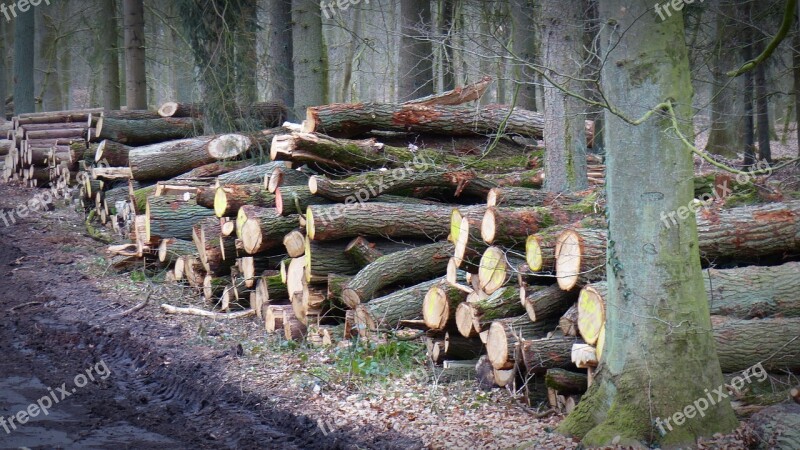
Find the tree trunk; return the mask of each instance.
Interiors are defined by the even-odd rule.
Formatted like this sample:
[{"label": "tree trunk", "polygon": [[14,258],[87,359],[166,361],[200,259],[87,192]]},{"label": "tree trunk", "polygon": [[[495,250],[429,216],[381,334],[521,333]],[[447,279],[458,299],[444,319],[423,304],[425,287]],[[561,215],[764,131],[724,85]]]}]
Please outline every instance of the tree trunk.
[{"label": "tree trunk", "polygon": [[[689,425],[662,436],[655,418],[666,418],[707,394],[703,390],[724,384],[712,332],[707,299],[703,288],[695,219],[687,216],[679,221],[679,227],[664,228],[658,213],[672,211],[689,204],[694,194],[692,154],[666,129],[672,125],[668,117],[655,115],[636,127],[605,111],[605,135],[608,151],[606,183],[610,247],[608,253],[609,293],[604,351],[595,382],[576,408],[559,427],[560,432],[579,437],[585,446],[628,445],[657,442],[662,446],[692,445],[699,438],[732,431],[737,423],[729,401],[721,401]],[[691,82],[682,13],[660,19],[651,2],[611,0],[598,4],[602,22],[616,25],[603,28],[603,41],[612,43],[603,56],[602,80],[604,96],[629,118],[637,119],[644,111],[670,98],[684,135],[691,136]]]},{"label": "tree trunk", "polygon": [[293,39],[287,38],[292,32],[292,0],[267,0],[265,10],[268,15],[268,22],[267,29],[269,33],[269,39],[267,39],[268,52],[268,61],[272,62],[268,66],[268,75],[272,95],[267,98],[281,99],[291,113],[289,119],[294,120],[297,116],[294,112],[294,86],[293,57]]},{"label": "tree trunk", "polygon": [[129,166],[129,156],[130,152],[133,148],[112,140],[103,140],[98,146],[95,155],[95,162],[100,162],[104,160],[112,167],[125,167]]},{"label": "tree trunk", "polygon": [[551,192],[573,192],[586,189],[588,185],[586,158],[586,138],[584,114],[586,107],[582,101],[562,91],[581,92],[584,86],[575,79],[580,77],[582,68],[580,62],[584,60],[583,49],[583,15],[585,8],[583,2],[575,0],[570,1],[544,0],[541,4],[539,21],[542,35],[541,50],[547,74],[556,85],[546,81],[544,88],[544,140],[547,150],[545,154],[545,189]]},{"label": "tree trunk", "polygon": [[506,208],[488,207],[481,223],[481,238],[490,245],[511,245],[524,242],[529,234],[536,233],[542,229],[560,222],[559,217],[559,211],[544,207],[534,207]]},{"label": "tree trunk", "polygon": [[[450,221],[453,208],[445,205],[441,206],[372,202],[358,204],[309,206],[306,216],[308,236],[314,240],[332,240],[359,236],[414,237],[436,239],[445,237],[450,230]],[[472,207],[468,207],[461,210],[468,210]]]},{"label": "tree trunk", "polygon": [[[513,367],[515,358],[517,344],[524,341],[543,337],[548,332],[554,329],[555,324],[546,322],[531,322],[527,314],[521,316],[499,319],[491,323],[486,341],[486,350],[493,367],[497,369],[508,369]],[[569,352],[566,360],[571,362]],[[575,342],[575,338],[570,338],[571,342]]]},{"label": "tree trunk", "polygon": [[543,115],[516,107],[511,114],[509,106],[495,105],[478,109],[468,106],[420,106],[412,104],[360,103],[356,104],[334,104],[308,108],[304,131],[324,133],[336,137],[352,137],[374,130],[395,131],[438,134],[452,136],[473,136],[497,133],[501,126],[506,133],[517,134],[527,137],[541,138],[544,124]]},{"label": "tree trunk", "polygon": [[151,197],[147,199],[145,214],[147,221],[146,241],[151,241],[153,236],[163,238],[176,238],[184,240],[191,240],[194,225],[198,220],[213,217],[213,211],[189,202],[166,196],[164,197]]},{"label": "tree trunk", "polygon": [[196,136],[203,133],[202,123],[194,119],[172,118],[165,118],[146,120],[131,120],[107,118],[103,117],[97,124],[96,140],[109,139],[123,144],[134,145],[143,145]]},{"label": "tree trunk", "polygon": [[746,320],[736,319],[724,316],[712,316],[711,320],[720,363],[723,371],[729,373],[743,371],[760,363],[767,372],[790,371],[797,371],[800,367],[800,347],[796,344],[800,334],[800,318],[773,318]]},{"label": "tree trunk", "polygon": [[506,187],[497,187],[490,190],[487,196],[487,206],[492,207],[530,207],[560,205],[571,205],[579,203],[583,201],[593,200],[594,196],[574,195],[563,193],[555,193],[524,187],[504,186]]},{"label": "tree trunk", "polygon": [[148,108],[147,99],[146,67],[145,50],[144,13],[143,0],[123,0],[123,6],[126,74],[126,105],[129,110],[144,110]]},{"label": "tree trunk", "polygon": [[168,265],[173,265],[178,258],[187,255],[197,255],[197,250],[195,245],[192,241],[173,238],[162,239],[159,247],[158,254],[159,261],[166,263]]},{"label": "tree trunk", "polygon": [[527,67],[536,63],[537,46],[536,39],[534,12],[534,3],[530,0],[511,0],[512,6],[511,18],[512,22],[512,49],[517,58],[512,62],[513,66],[514,79],[516,83],[522,83],[518,92],[516,106],[520,108],[532,111],[537,111],[536,98],[536,90],[534,72]]},{"label": "tree trunk", "polygon": [[328,94],[328,68],[327,53],[322,28],[322,18],[319,3],[314,0],[292,0],[291,5],[292,40],[294,85],[294,109],[296,117],[303,117],[307,108],[325,104]]},{"label": "tree trunk", "polygon": [[235,37],[236,76],[237,82],[237,99],[240,105],[250,105],[258,101],[258,92],[256,78],[258,70],[257,38],[256,34],[258,26],[257,7],[258,2],[254,0],[246,0],[242,3],[237,31]]},{"label": "tree trunk", "polygon": [[283,217],[273,208],[264,208],[248,205],[240,207],[237,218],[237,236],[242,241],[245,251],[249,254],[255,254],[282,245],[282,240],[285,235],[296,228],[298,223],[298,216]]},{"label": "tree trunk", "polygon": [[711,118],[708,142],[706,148],[707,152],[723,156],[730,159],[736,159],[742,138],[742,126],[738,111],[742,104],[737,101],[736,90],[727,73],[738,68],[737,46],[731,44],[731,39],[738,31],[735,21],[736,13],[734,2],[727,0],[718,0],[720,10],[716,16],[716,34],[712,57],[713,61],[711,65],[713,78],[713,89],[711,103]]},{"label": "tree trunk", "polygon": [[561,289],[556,285],[544,286],[530,285],[521,290],[521,300],[532,322],[543,321],[547,321],[561,318],[575,302],[577,299],[577,291],[568,292]]},{"label": "tree trunk", "polygon": [[36,42],[35,62],[36,76],[35,84],[38,90],[37,96],[41,111],[56,111],[63,110],[61,87],[58,76],[58,59],[59,39],[57,25],[53,21],[53,16],[46,14],[44,8],[35,8]]},{"label": "tree trunk", "polygon": [[448,324],[452,324],[455,319],[458,306],[466,299],[466,293],[446,283],[441,283],[430,288],[423,300],[422,312],[425,325],[431,330],[437,331],[445,329]]},{"label": "tree trunk", "polygon": [[303,185],[299,186],[286,186],[278,188],[275,193],[275,207],[278,213],[285,216],[296,214],[304,214],[307,208],[312,205],[322,205],[331,204],[331,201],[323,197],[317,196],[311,193],[308,186]]},{"label": "tree trunk", "polygon": [[14,114],[17,115],[36,112],[34,87],[35,15],[35,10],[31,9],[23,13],[19,13],[14,24],[14,47],[13,82]]},{"label": "tree trunk", "polygon": [[400,29],[399,84],[398,96],[401,102],[433,94],[434,90],[433,63],[433,54],[431,41],[428,35],[432,25],[431,18],[431,2],[427,0],[407,0],[400,3],[401,19]]},{"label": "tree trunk", "polygon": [[571,356],[572,348],[574,344],[582,344],[582,341],[573,337],[567,337],[555,336],[551,338],[539,339],[531,340],[527,339],[520,342],[518,353],[521,357],[523,363],[529,373],[543,372],[544,370],[557,369],[575,369]]},{"label": "tree trunk", "polygon": [[6,115],[7,105],[6,100],[8,97],[8,80],[7,71],[8,73],[7,61],[8,51],[6,42],[7,30],[10,24],[0,21],[0,124],[4,124],[6,120]]},{"label": "tree trunk", "polygon": [[427,281],[408,288],[402,289],[382,297],[374,299],[367,303],[356,307],[356,321],[360,335],[365,336],[378,330],[390,330],[396,328],[402,320],[417,319],[421,317],[423,299],[428,290],[432,287],[442,282],[441,277],[433,280]]},{"label": "tree trunk", "polygon": [[193,169],[210,163],[217,160],[209,156],[208,148],[214,137],[205,136],[197,138],[179,140],[139,147],[135,147],[131,149],[128,156],[130,165],[134,178],[138,181],[142,181],[163,179],[182,174]]},{"label": "tree trunk", "polygon": [[[754,70],[756,116],[759,160],[765,160],[771,164],[772,162],[770,138],[769,100],[767,90],[766,64],[761,63],[756,66]],[[756,54],[760,54],[763,49],[763,42],[758,40],[753,44]]]},{"label": "tree trunk", "polygon": [[443,275],[446,271],[448,262],[453,250],[453,244],[446,242],[436,243],[390,254],[379,258],[359,271],[347,284],[342,294],[343,300],[348,307],[353,308],[372,299],[377,291],[384,287],[401,282],[413,282]]},{"label": "tree trunk", "polygon": [[486,330],[490,323],[495,320],[516,316],[524,312],[524,308],[520,302],[520,289],[515,286],[507,286],[495,292],[486,298],[462,303],[458,305],[455,315],[457,328],[462,336],[467,337],[474,336]]},{"label": "tree trunk", "polygon": [[[743,162],[745,167],[751,167],[755,162],[755,136],[754,113],[754,75],[752,69],[744,73],[744,141],[744,158]],[[749,23],[752,16],[752,3],[747,3],[741,7],[741,14],[740,19],[745,23],[743,32],[742,59],[749,62],[753,57],[753,30]]]},{"label": "tree trunk", "polygon": [[271,173],[275,168],[285,168],[289,166],[289,163],[282,161],[277,161],[256,165],[252,164],[224,174],[221,174],[216,178],[220,185],[239,184],[253,184],[263,182],[265,176]]},{"label": "tree trunk", "polygon": [[217,217],[235,217],[242,206],[250,205],[267,208],[275,207],[275,196],[269,193],[264,189],[262,184],[244,184],[236,185],[229,184],[222,185],[215,190],[213,205],[214,210]]}]

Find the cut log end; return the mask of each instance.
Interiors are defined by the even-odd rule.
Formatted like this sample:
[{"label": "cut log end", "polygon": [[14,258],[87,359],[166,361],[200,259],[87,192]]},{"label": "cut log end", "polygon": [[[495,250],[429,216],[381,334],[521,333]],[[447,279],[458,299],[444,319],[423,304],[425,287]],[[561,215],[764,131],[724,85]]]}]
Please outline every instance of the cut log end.
[{"label": "cut log end", "polygon": [[359,295],[355,290],[351,289],[344,289],[342,292],[342,300],[345,305],[352,309],[355,308],[361,304],[361,299]]},{"label": "cut log end", "polygon": [[275,194],[278,189],[281,185],[284,177],[283,172],[281,168],[276,167],[273,172],[265,177],[265,188],[271,193]]},{"label": "cut log end", "polygon": [[221,186],[216,189],[213,203],[215,215],[218,217],[224,217],[227,210],[228,204],[226,192],[222,186]]},{"label": "cut log end", "polygon": [[508,353],[508,340],[505,328],[501,323],[495,322],[489,327],[486,345],[487,354],[490,361],[495,369],[504,369],[508,363],[510,355]]},{"label": "cut log end", "polygon": [[439,286],[434,286],[427,292],[423,301],[423,319],[426,326],[433,330],[442,330],[447,324],[450,312],[450,307],[445,289]]},{"label": "cut log end", "polygon": [[307,235],[311,240],[315,240],[315,233],[314,218],[311,207],[309,205],[306,212],[306,229]]},{"label": "cut log end", "polygon": [[247,136],[240,134],[226,134],[213,139],[208,145],[208,151],[209,155],[219,160],[237,157],[243,153],[253,145],[252,140]]},{"label": "cut log end", "polygon": [[166,102],[159,108],[158,112],[159,116],[166,118],[173,117],[179,108],[179,104],[176,102]]},{"label": "cut log end", "polygon": [[242,243],[245,250],[248,254],[253,254],[261,247],[263,236],[260,224],[256,221],[252,220],[246,220],[242,226],[238,236]]},{"label": "cut log end", "polygon": [[587,344],[596,345],[598,341],[605,322],[605,310],[603,298],[600,293],[591,286],[588,286],[580,292],[578,303],[578,328],[581,335]]},{"label": "cut log end", "polygon": [[538,236],[532,235],[526,239],[526,262],[532,272],[538,272],[543,270],[543,256],[539,238]]},{"label": "cut log end", "polygon": [[492,209],[487,209],[482,221],[481,226],[481,236],[483,240],[487,243],[491,245],[494,241],[496,236],[496,210]]},{"label": "cut log end", "polygon": [[289,256],[293,258],[304,256],[306,252],[306,238],[301,231],[296,230],[287,234],[283,239],[283,243]]},{"label": "cut log end", "polygon": [[95,162],[100,162],[103,158],[103,156],[107,140],[103,140],[98,146],[95,153]]},{"label": "cut log end", "polygon": [[318,181],[317,176],[311,176],[309,179],[308,184],[309,190],[311,193],[316,195],[318,190]]},{"label": "cut log end", "polygon": [[582,254],[582,240],[579,234],[572,230],[567,230],[558,237],[556,245],[556,272],[558,285],[564,290],[568,291],[574,288],[578,284],[580,271]]},{"label": "cut log end", "polygon": [[491,247],[486,250],[481,258],[478,275],[481,289],[488,294],[492,294],[499,289],[504,286],[507,280],[507,265],[505,255],[502,249],[495,247]]},{"label": "cut log end", "polygon": [[487,202],[486,202],[488,207],[493,207],[497,206],[499,192],[498,188],[494,188],[490,189],[487,195]]},{"label": "cut log end", "polygon": [[458,228],[458,233],[454,239],[454,257],[457,269],[462,265],[467,252],[469,241],[469,222],[467,218],[460,218]]},{"label": "cut log end", "polygon": [[472,307],[468,303],[464,302],[457,307],[455,316],[456,326],[460,334],[465,337],[472,337],[478,334],[475,329],[474,324],[475,320]]},{"label": "cut log end", "polygon": [[165,239],[160,242],[158,250],[158,258],[160,262],[165,262],[167,257],[167,251],[168,247],[169,239]]}]

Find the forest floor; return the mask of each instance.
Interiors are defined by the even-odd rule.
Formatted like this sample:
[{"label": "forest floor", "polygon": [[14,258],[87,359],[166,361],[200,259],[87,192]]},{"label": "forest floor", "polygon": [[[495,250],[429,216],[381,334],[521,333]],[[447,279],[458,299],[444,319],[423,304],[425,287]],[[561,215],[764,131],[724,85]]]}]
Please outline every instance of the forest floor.
[{"label": "forest floor", "polygon": [[[347,349],[322,349],[280,341],[266,336],[262,324],[256,318],[222,321],[190,316],[167,316],[159,308],[159,304],[205,307],[200,297],[174,284],[157,283],[137,272],[116,275],[102,256],[106,245],[88,238],[80,214],[63,205],[53,211],[33,214],[8,226],[0,219],[0,317],[4,317],[0,333],[0,416],[8,418],[49,393],[46,387],[78,385],[77,375],[101,364],[108,367],[107,377],[77,389],[51,411],[7,434],[0,424],[0,448],[165,448],[374,449],[504,449],[513,448],[566,449],[579,447],[575,441],[551,432],[563,417],[554,414],[539,419],[536,409],[522,405],[519,394],[503,389],[482,391],[471,381],[442,384],[431,381],[432,371],[425,367],[422,347],[412,342],[396,342],[380,346],[355,345]],[[38,190],[1,185],[0,210],[7,213],[35,196]],[[745,448],[736,437],[710,442],[706,448]],[[119,314],[139,304],[149,298],[147,306],[120,318]]]}]

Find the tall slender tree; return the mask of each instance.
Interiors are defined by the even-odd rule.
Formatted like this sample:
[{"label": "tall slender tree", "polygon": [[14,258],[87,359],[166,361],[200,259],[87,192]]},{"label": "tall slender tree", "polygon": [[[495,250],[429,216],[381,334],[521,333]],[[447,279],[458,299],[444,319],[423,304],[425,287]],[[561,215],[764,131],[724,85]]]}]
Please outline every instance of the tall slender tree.
[{"label": "tall slender tree", "polygon": [[107,109],[112,110],[120,109],[121,105],[119,68],[118,29],[117,13],[115,0],[99,0],[98,9],[98,14],[101,18],[100,25],[97,35],[97,41],[95,45],[101,50],[101,61],[103,74],[102,81],[103,106]]},{"label": "tall slender tree", "polygon": [[7,70],[6,64],[7,58],[6,42],[5,38],[6,28],[8,26],[5,21],[0,20],[0,104],[0,122],[6,121],[6,102],[8,90],[8,82],[6,74]]},{"label": "tall slender tree", "polygon": [[[682,13],[674,13],[661,19],[650,0],[603,0],[599,5],[604,28],[602,39],[610,45],[605,50],[602,74],[603,93],[620,116],[606,110],[607,184],[607,215],[609,226],[605,346],[594,384],[559,429],[563,432],[580,437],[587,447],[613,444],[640,446],[642,442],[658,443],[663,447],[693,446],[697,438],[733,430],[738,425],[728,398],[715,398],[703,415],[673,420],[698,399],[703,399],[724,383],[711,326],[708,300],[703,284],[699,253],[696,221],[693,215],[679,215],[673,220],[662,220],[668,213],[689,204],[693,197],[693,157],[674,133],[692,137],[692,89]],[[629,123],[656,109],[650,117],[637,125]],[[675,124],[669,106],[673,105]]]},{"label": "tall slender tree", "polygon": [[61,87],[58,71],[58,60],[60,47],[58,41],[60,36],[50,10],[43,8],[34,8],[36,27],[35,37],[36,41],[36,51],[34,56],[35,66],[35,88],[39,91],[36,95],[41,111],[55,111],[63,109]]},{"label": "tall slender tree", "polygon": [[305,117],[307,107],[320,105],[326,102],[328,90],[328,68],[327,51],[324,41],[320,3],[314,0],[292,0],[292,38],[294,81],[294,106],[295,114],[299,117]]},{"label": "tall slender tree", "polygon": [[266,0],[266,11],[268,15],[269,26],[268,51],[267,55],[269,76],[273,94],[273,98],[283,100],[290,112],[293,113],[295,100],[294,95],[293,48],[293,39],[288,38],[292,32],[292,0]]},{"label": "tall slender tree", "polygon": [[[756,121],[759,159],[765,160],[769,163],[772,162],[770,138],[769,104],[767,90],[766,62],[757,65],[754,71],[756,116]],[[754,45],[756,54],[760,54],[764,47],[763,42],[757,40]]]},{"label": "tall slender tree", "polygon": [[583,1],[579,0],[562,1],[558,0],[542,0],[540,17],[541,37],[541,52],[548,76],[557,86],[546,82],[544,93],[545,121],[543,133],[546,148],[545,165],[545,188],[551,192],[571,192],[586,189],[588,185],[586,156],[585,105],[581,100],[566,94],[564,90],[578,92],[583,90],[582,83],[575,80],[581,80],[583,55],[583,14],[586,8]]},{"label": "tall slender tree", "polygon": [[258,91],[256,79],[256,75],[258,68],[258,57],[256,47],[256,34],[258,27],[257,2],[254,0],[243,2],[242,9],[239,19],[240,23],[237,28],[235,41],[236,53],[237,91],[238,102],[242,105],[248,105],[258,101]]},{"label": "tall slender tree", "polygon": [[35,12],[32,8],[25,12],[18,12],[14,27],[14,67],[13,74],[15,114],[31,113],[35,111],[34,74],[35,28]]},{"label": "tall slender tree", "polygon": [[399,68],[399,90],[398,94],[401,101],[405,101],[433,94],[434,90],[433,69],[433,56],[431,39],[426,35],[426,31],[431,25],[431,2],[427,0],[406,0],[401,2],[401,29]]},{"label": "tall slender tree", "polygon": [[129,110],[147,109],[147,93],[144,22],[144,11],[143,0],[123,0],[125,54],[126,76],[126,103]]},{"label": "tall slender tree", "polygon": [[536,96],[535,73],[527,67],[534,62],[537,51],[536,37],[534,23],[534,6],[532,0],[511,0],[512,38],[512,50],[516,57],[513,63],[513,75],[515,83],[523,83],[519,88],[516,104],[520,108],[533,111],[537,110]]},{"label": "tall slender tree", "polygon": [[444,91],[454,89],[456,85],[455,78],[455,72],[453,56],[453,42],[452,35],[456,32],[455,27],[456,23],[455,19],[456,9],[456,2],[459,0],[440,0],[439,3],[440,10],[439,15],[439,32],[442,37],[440,58],[441,58],[442,85]]}]

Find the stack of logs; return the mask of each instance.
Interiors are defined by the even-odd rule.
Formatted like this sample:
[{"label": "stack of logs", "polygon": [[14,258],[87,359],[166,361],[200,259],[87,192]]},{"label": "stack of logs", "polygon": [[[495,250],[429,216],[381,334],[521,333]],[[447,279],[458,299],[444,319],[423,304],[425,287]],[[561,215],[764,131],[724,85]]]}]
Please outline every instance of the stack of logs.
[{"label": "stack of logs", "polygon": [[[67,187],[81,178],[80,194],[90,218],[95,218],[132,242],[108,247],[112,264],[119,269],[151,267],[167,271],[168,280],[192,286],[205,300],[207,309],[164,307],[164,311],[227,318],[257,315],[268,332],[323,345],[346,345],[352,336],[377,340],[405,328],[421,332],[430,358],[446,376],[470,373],[484,384],[506,386],[544,378],[552,405],[569,410],[588,386],[603,351],[607,289],[604,281],[607,236],[602,187],[604,168],[600,157],[589,155],[590,189],[570,195],[543,192],[541,135],[544,118],[538,113],[497,105],[480,108],[461,105],[481,98],[491,79],[405,104],[336,104],[309,108],[303,124],[284,123],[280,105],[264,103],[242,112],[270,125],[260,132],[202,136],[201,106],[167,103],[157,113],[95,110],[15,117],[6,156],[5,178]],[[717,264],[768,260],[774,265],[708,269],[704,272],[722,367],[727,373],[743,369],[772,354],[764,367],[775,371],[800,369],[800,345],[784,345],[800,333],[799,263],[780,259],[800,252],[800,200],[727,209],[711,208],[698,215],[701,252],[705,260]],[[707,189],[709,177],[697,177],[698,193]],[[588,144],[593,130],[587,125]]]}]

